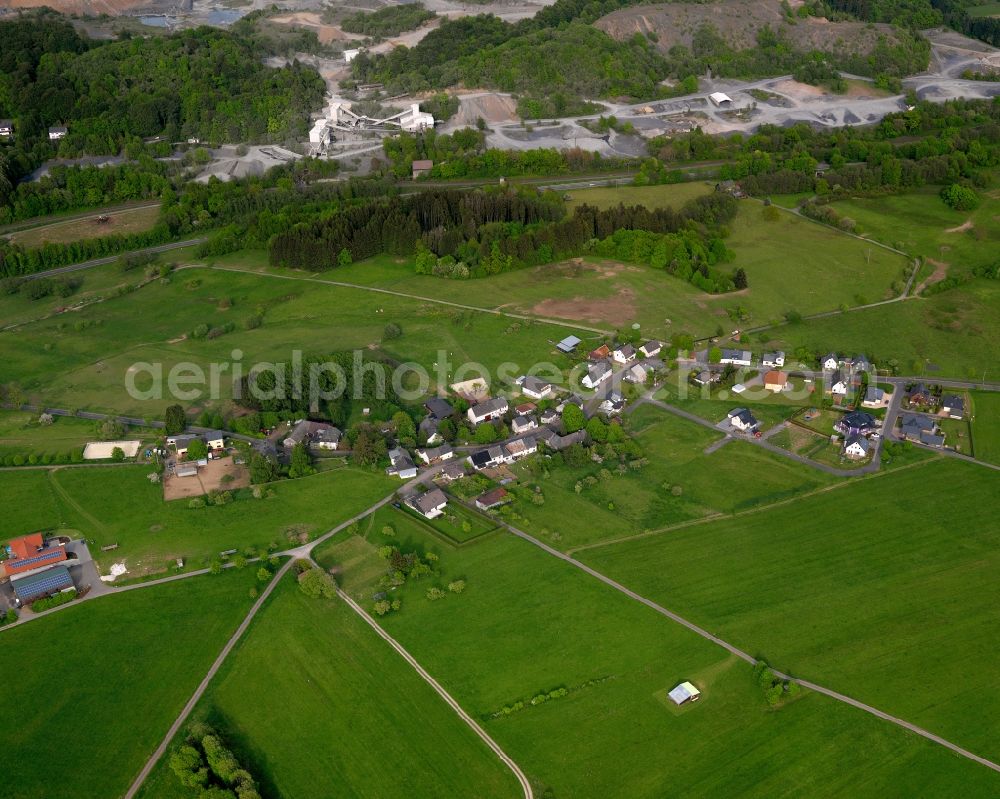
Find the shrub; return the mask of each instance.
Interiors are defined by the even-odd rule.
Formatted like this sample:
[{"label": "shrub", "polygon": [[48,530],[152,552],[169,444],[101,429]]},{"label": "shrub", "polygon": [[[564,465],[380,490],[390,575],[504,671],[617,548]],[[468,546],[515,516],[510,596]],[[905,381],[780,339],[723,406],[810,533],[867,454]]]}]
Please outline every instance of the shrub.
[{"label": "shrub", "polygon": [[435,601],[445,597],[445,592],[439,588],[436,587],[432,587],[427,590],[426,594],[427,600]]}]

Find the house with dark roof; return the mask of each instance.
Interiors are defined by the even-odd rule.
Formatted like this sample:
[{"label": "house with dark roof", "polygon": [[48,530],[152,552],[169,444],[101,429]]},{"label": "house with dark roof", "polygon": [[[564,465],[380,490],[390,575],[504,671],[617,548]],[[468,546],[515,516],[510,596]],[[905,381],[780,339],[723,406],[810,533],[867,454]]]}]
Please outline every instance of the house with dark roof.
[{"label": "house with dark roof", "polygon": [[512,461],[518,460],[531,454],[537,452],[537,442],[534,436],[528,435],[508,442],[504,447],[507,456],[507,460]]},{"label": "house with dark roof", "polygon": [[505,504],[508,500],[508,493],[504,488],[500,487],[486,492],[482,494],[475,499],[475,504],[477,508],[484,511],[493,509]]},{"label": "house with dark roof", "polygon": [[[338,445],[341,437],[340,431],[329,423],[306,420],[299,420],[283,441],[283,446],[287,449],[291,449],[301,443],[309,445],[315,441],[322,431],[328,431],[323,434],[324,441],[333,440]],[[336,447],[324,446],[328,449]]]},{"label": "house with dark roof", "polygon": [[761,358],[761,366],[767,368],[780,368],[784,366],[785,360],[785,353],[782,351],[764,353]]},{"label": "house with dark roof", "polygon": [[440,420],[428,414],[420,423],[418,427],[418,434],[422,435],[425,439],[427,444],[433,446],[444,440],[439,432]]},{"label": "house with dark roof", "polygon": [[759,423],[750,411],[744,408],[738,408],[729,412],[728,417],[730,423],[733,428],[745,432],[750,432],[755,431]]},{"label": "house with dark roof", "polygon": [[838,355],[831,352],[821,358],[820,361],[821,368],[826,371],[832,371],[838,369],[840,362]]},{"label": "house with dark roof", "polygon": [[433,519],[442,515],[446,506],[448,501],[446,495],[438,488],[434,488],[421,494],[409,498],[405,500],[408,505],[427,519]]},{"label": "house with dark roof", "polygon": [[863,407],[876,408],[882,408],[888,405],[889,395],[882,389],[873,385],[869,385],[866,390],[865,396],[862,402]]},{"label": "house with dark roof", "polygon": [[958,395],[953,394],[943,395],[942,402],[942,410],[949,418],[960,420],[964,418],[965,411],[964,408],[964,398]]},{"label": "house with dark roof", "polygon": [[920,440],[921,435],[925,433],[933,433],[936,428],[935,422],[929,417],[922,414],[910,413],[903,412],[900,418],[900,428],[901,436],[908,440]]},{"label": "house with dark roof", "polygon": [[68,589],[74,588],[74,584],[68,569],[65,565],[59,564],[39,571],[35,571],[11,578],[11,587],[18,605],[23,605]]},{"label": "house with dark roof", "polygon": [[444,399],[439,397],[433,397],[424,402],[424,407],[427,411],[430,417],[437,420],[441,420],[449,417],[453,414],[454,410],[452,405]]},{"label": "house with dark roof", "polygon": [[629,364],[638,356],[635,348],[632,344],[626,343],[615,347],[612,352],[612,356],[615,361],[621,364]]},{"label": "house with dark roof", "polygon": [[526,415],[515,417],[511,423],[511,431],[515,434],[519,434],[527,432],[538,427],[538,423],[534,417]]},{"label": "house with dark roof", "polygon": [[867,457],[870,453],[872,445],[864,436],[856,435],[848,438],[845,443],[844,449],[844,453],[847,457],[855,460],[859,460]]},{"label": "house with dark roof", "polygon": [[646,342],[639,347],[639,352],[646,358],[651,358],[657,356],[661,352],[663,344],[657,340],[651,340]]},{"label": "house with dark roof", "polygon": [[443,482],[448,483],[461,479],[466,475],[466,471],[464,461],[460,460],[450,460],[445,466],[437,477]]},{"label": "house with dark roof", "polygon": [[867,436],[875,432],[879,429],[879,422],[872,415],[862,411],[852,411],[841,417],[834,425],[834,430],[844,436],[849,437],[860,435]]},{"label": "house with dark roof", "polygon": [[933,394],[925,384],[921,382],[914,385],[907,391],[906,398],[909,405],[924,407],[933,404]]},{"label": "house with dark roof", "polygon": [[919,440],[923,445],[939,448],[944,446],[945,436],[939,432],[924,431],[920,433]]},{"label": "house with dark roof", "polygon": [[386,469],[386,473],[391,476],[397,476],[401,479],[411,479],[417,476],[417,468],[410,456],[404,449],[397,447],[392,449],[387,453],[390,460],[391,466]]},{"label": "house with dark roof", "polygon": [[559,412],[554,408],[549,408],[542,412],[540,419],[540,423],[543,425],[549,425],[559,422],[561,417]]},{"label": "house with dark roof", "polygon": [[576,394],[571,394],[556,406],[556,410],[561,414],[567,405],[574,405],[577,407],[582,409],[584,405],[583,399]]},{"label": "house with dark roof", "polygon": [[752,353],[748,350],[723,349],[720,361],[721,364],[730,364],[738,366],[750,366],[752,363]]}]

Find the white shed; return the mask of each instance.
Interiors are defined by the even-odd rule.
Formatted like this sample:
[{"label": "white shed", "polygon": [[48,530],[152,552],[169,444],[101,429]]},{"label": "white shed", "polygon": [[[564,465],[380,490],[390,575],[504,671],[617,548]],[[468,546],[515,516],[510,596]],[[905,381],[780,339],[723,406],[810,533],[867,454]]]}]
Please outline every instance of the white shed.
[{"label": "white shed", "polygon": [[720,92],[714,92],[709,95],[709,98],[713,104],[719,107],[731,107],[733,103],[732,99],[727,94]]},{"label": "white shed", "polygon": [[689,701],[693,702],[698,700],[700,696],[700,691],[690,682],[684,681],[669,692],[669,698],[677,705],[681,705]]}]

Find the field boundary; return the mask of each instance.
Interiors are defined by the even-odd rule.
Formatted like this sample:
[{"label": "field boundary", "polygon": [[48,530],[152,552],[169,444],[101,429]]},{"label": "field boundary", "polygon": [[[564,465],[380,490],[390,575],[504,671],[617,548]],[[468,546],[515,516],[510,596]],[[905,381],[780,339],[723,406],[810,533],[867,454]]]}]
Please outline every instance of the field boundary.
[{"label": "field boundary", "polygon": [[408,651],[391,636],[357,603],[342,590],[338,588],[337,595],[405,660],[435,691],[514,774],[522,788],[525,799],[535,799],[530,781],[518,765],[460,705],[419,663]]}]

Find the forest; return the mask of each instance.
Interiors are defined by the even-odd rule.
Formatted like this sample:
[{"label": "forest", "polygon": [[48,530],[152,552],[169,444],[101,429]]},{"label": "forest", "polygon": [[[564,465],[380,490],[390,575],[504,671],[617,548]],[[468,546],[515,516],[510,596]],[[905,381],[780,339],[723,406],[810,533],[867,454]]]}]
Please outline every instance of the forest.
[{"label": "forest", "polygon": [[[0,201],[16,182],[43,161],[54,156],[117,154],[134,138],[161,136],[172,142],[194,137],[211,141],[266,142],[304,138],[311,110],[320,107],[326,85],[314,69],[297,63],[276,70],[263,66],[261,50],[250,41],[222,30],[204,27],[163,36],[99,42],[82,38],[63,17],[45,10],[19,14],[0,22],[0,117],[14,119],[14,140],[0,150]],[[47,127],[66,124],[70,133],[56,144],[48,142]]]},{"label": "forest", "polygon": [[563,200],[556,194],[493,189],[488,191],[432,191],[357,205],[272,237],[269,252],[271,265],[312,270],[326,270],[384,253],[406,256],[416,254],[415,270],[419,273],[458,278],[486,276],[525,266],[544,264],[592,249],[598,253],[660,267],[711,293],[733,290],[734,276],[712,268],[731,260],[723,239],[736,213],[736,200],[720,192],[691,200],[678,210],[620,206],[605,210],[581,205],[567,219]]},{"label": "forest", "polygon": [[414,30],[437,15],[433,12],[428,11],[421,2],[398,5],[390,5],[371,12],[359,12],[345,17],[340,24],[343,31],[374,37],[394,36],[406,31]]}]

